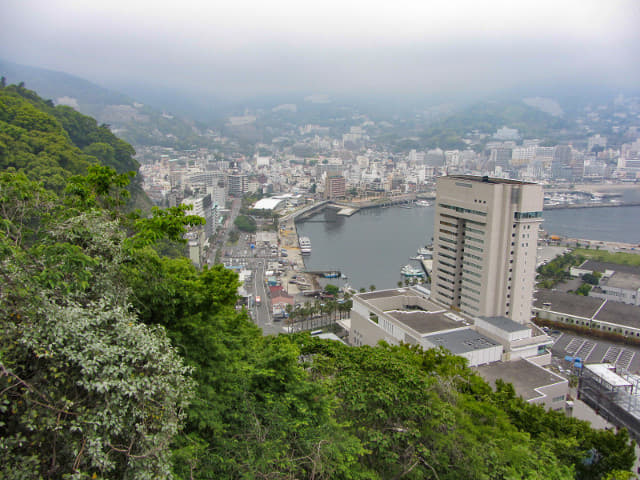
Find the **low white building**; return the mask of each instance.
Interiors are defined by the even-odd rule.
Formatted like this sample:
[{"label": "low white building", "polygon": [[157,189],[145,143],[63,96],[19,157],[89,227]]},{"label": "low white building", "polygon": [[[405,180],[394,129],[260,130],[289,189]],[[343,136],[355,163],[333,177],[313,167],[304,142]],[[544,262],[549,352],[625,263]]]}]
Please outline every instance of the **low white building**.
[{"label": "low white building", "polygon": [[253,209],[258,210],[276,211],[281,209],[287,204],[284,200],[280,198],[275,198],[264,198],[259,200],[254,204]]},{"label": "low white building", "polygon": [[609,277],[602,278],[598,286],[593,288],[589,295],[597,298],[601,298],[620,302],[631,305],[640,306],[640,276],[623,272],[615,272]]},{"label": "low white building", "polygon": [[533,325],[523,325],[503,316],[495,316],[493,317],[474,317],[475,328],[480,332],[500,342],[504,348],[503,361],[510,361],[522,358],[527,358],[539,365],[548,365],[551,360],[551,354],[549,349],[553,343],[553,339],[545,334],[542,330]]}]

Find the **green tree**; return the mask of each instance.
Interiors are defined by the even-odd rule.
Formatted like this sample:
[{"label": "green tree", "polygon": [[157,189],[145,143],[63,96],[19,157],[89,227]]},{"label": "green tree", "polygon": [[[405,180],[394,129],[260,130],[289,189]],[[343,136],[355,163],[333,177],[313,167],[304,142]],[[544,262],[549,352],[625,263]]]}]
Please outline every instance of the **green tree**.
[{"label": "green tree", "polygon": [[241,231],[252,233],[255,233],[257,229],[256,222],[252,217],[244,215],[239,215],[234,221],[234,225]]},{"label": "green tree", "polygon": [[594,274],[588,273],[586,273],[581,277],[584,282],[591,285],[598,285],[599,283],[599,276]]},{"label": "green tree", "polygon": [[[0,191],[3,195],[2,230],[0,234],[0,275],[3,280],[0,308],[3,321],[0,325],[0,423],[3,427],[0,456],[7,478],[61,477],[88,478],[94,475],[105,477],[168,478],[171,468],[169,444],[181,427],[192,387],[187,368],[170,343],[163,328],[141,324],[127,301],[131,293],[120,277],[121,268],[128,258],[123,231],[112,217],[99,210],[76,211],[63,208],[52,195],[43,195],[42,185],[27,181],[24,175],[5,172],[1,177]],[[24,224],[38,226],[23,234]],[[21,215],[5,215],[18,209],[22,209]]]},{"label": "green tree", "polygon": [[574,292],[578,295],[584,296],[588,296],[589,293],[592,287],[592,286],[587,283],[584,283],[578,287]]},{"label": "green tree", "polygon": [[336,296],[339,294],[339,287],[336,286],[332,284],[328,284],[324,287],[324,291],[328,294]]}]

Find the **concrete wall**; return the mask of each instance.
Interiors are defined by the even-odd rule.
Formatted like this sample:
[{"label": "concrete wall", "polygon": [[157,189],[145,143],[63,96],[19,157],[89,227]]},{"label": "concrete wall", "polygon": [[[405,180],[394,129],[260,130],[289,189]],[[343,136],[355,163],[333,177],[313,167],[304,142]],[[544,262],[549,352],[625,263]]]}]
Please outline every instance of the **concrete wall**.
[{"label": "concrete wall", "polygon": [[542,405],[546,408],[554,410],[562,410],[565,406],[566,398],[569,392],[569,388],[567,379],[554,384],[536,389],[541,395],[541,397],[530,400],[529,403]]},{"label": "concrete wall", "polygon": [[476,366],[495,362],[501,360],[503,348],[502,345],[492,347],[473,351],[462,354],[460,355],[468,359],[469,363],[469,366]]},{"label": "concrete wall", "polygon": [[375,323],[366,316],[364,316],[352,309],[351,316],[351,329],[349,335],[349,343],[354,346],[368,345],[375,346],[381,339],[391,344],[398,344],[399,342],[385,332]]},{"label": "concrete wall", "polygon": [[529,359],[530,357],[534,357],[538,356],[538,345],[534,344],[529,346],[512,350],[508,352],[508,356],[509,360],[516,360],[521,358],[525,358]]}]

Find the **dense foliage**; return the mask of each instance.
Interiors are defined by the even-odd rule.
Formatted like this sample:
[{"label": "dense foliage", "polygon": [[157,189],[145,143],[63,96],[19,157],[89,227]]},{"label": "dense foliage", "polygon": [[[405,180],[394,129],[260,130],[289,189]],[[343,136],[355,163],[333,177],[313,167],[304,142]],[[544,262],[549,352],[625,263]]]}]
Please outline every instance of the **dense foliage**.
[{"label": "dense foliage", "polygon": [[245,215],[240,215],[234,220],[234,224],[240,231],[252,233],[256,232],[257,228],[256,221],[252,217]]},{"label": "dense foliage", "polygon": [[585,261],[585,257],[574,253],[566,253],[553,259],[547,263],[539,266],[537,269],[537,277],[536,279],[540,288],[552,288],[558,283],[567,280],[571,278],[570,269],[573,266],[577,266],[581,264]]},{"label": "dense foliage", "polygon": [[511,386],[499,384],[495,392],[460,359],[439,350],[424,351],[407,345],[356,348],[303,335],[265,337],[236,306],[237,276],[220,265],[198,271],[186,258],[167,258],[158,253],[158,242],[180,242],[185,226],[202,222],[181,207],[153,211],[149,217],[124,213],[129,175],[89,162],[86,175],[70,177],[56,194],[17,170],[0,172],[0,425],[0,456],[3,478],[157,478],[384,479],[388,478],[487,479],[599,479],[616,470],[629,470],[634,454],[625,432],[596,432],[585,423],[532,406],[517,398]]},{"label": "dense foliage", "polygon": [[[144,230],[127,240],[120,221],[113,219],[113,214],[98,207],[101,203],[115,207],[115,202],[102,198],[94,197],[94,202],[77,202],[76,195],[69,193],[64,201],[20,173],[3,172],[0,176],[0,200],[2,207],[0,238],[0,275],[3,285],[0,296],[0,419],[3,434],[0,440],[0,462],[5,470],[4,478],[58,478],[71,474],[76,478],[88,478],[93,475],[105,478],[122,478],[130,474],[140,478],[165,478],[170,472],[169,443],[180,427],[192,389],[189,371],[160,326],[141,325],[129,302],[132,292],[121,279],[123,265],[132,259],[133,242]],[[84,179],[88,185],[101,176],[90,175]],[[84,208],[72,207],[83,203]]]}]

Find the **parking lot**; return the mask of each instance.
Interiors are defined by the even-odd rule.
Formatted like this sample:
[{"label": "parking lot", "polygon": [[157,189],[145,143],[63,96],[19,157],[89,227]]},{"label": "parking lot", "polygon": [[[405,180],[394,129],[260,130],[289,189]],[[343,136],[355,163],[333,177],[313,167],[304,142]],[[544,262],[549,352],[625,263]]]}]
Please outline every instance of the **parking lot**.
[{"label": "parking lot", "polygon": [[625,370],[631,373],[640,373],[640,347],[612,342],[605,340],[581,336],[572,332],[563,332],[556,331],[551,335],[556,339],[552,349],[552,353],[556,364],[562,366],[565,356],[576,357],[581,358],[583,363],[587,364],[600,363],[609,363],[616,366],[621,371]]}]

